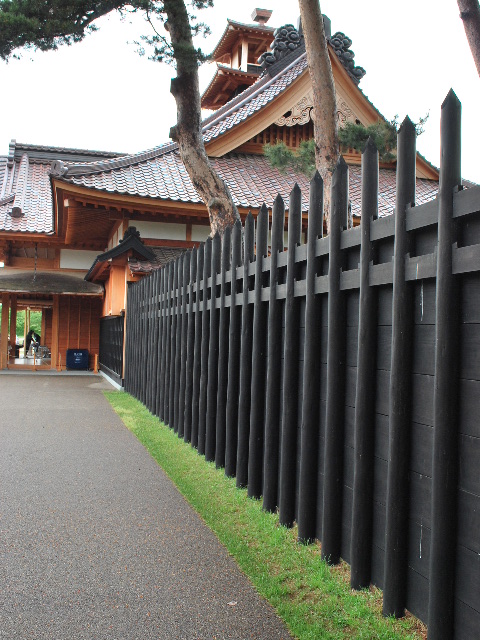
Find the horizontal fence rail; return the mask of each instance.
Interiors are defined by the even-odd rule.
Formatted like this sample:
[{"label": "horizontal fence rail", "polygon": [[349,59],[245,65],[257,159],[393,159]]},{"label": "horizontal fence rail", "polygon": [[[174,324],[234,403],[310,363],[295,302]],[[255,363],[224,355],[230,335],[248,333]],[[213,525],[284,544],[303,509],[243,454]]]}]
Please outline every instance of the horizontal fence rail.
[{"label": "horizontal fence rail", "polygon": [[290,526],[297,522],[300,541],[320,540],[324,559],[333,564],[344,558],[351,566],[351,586],[356,589],[375,584],[384,590],[384,615],[402,616],[407,609],[429,625],[429,639],[474,638],[480,627],[480,420],[480,186],[463,189],[460,184],[460,103],[451,91],[442,107],[442,162],[438,198],[415,207],[415,130],[408,118],[399,130],[396,213],[378,219],[378,153],[370,140],[362,156],[362,223],[348,230],[348,166],[340,159],[332,184],[329,236],[322,237],[323,185],[318,173],[311,182],[306,244],[302,243],[300,189],[295,185],[288,206],[288,249],[284,248],[285,203],[277,197],[270,214],[266,206],[231,229],[128,288],[124,388],[228,475],[252,497],[262,498],[264,510],[279,512],[280,523]]}]

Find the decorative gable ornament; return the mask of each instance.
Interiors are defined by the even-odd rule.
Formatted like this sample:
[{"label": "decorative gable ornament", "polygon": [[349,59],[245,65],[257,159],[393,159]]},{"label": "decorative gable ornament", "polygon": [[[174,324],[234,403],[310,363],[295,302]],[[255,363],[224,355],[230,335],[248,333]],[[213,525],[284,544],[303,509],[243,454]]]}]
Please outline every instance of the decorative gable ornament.
[{"label": "decorative gable ornament", "polygon": [[[313,96],[310,92],[299,101],[285,114],[274,122],[277,126],[284,126],[291,127],[297,125],[303,125],[307,123],[312,119],[313,103]],[[348,121],[356,122],[357,116],[345,101],[337,96],[337,118],[339,123],[343,124]]]}]

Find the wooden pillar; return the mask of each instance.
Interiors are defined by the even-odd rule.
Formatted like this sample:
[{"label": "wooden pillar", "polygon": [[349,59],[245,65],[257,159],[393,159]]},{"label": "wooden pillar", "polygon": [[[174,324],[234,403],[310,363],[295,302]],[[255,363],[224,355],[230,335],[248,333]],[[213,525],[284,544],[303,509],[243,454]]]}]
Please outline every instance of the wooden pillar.
[{"label": "wooden pillar", "polygon": [[281,303],[277,298],[278,270],[278,254],[284,250],[285,202],[278,194],[273,205],[272,216],[270,274],[270,289],[268,319],[268,334],[267,377],[265,432],[263,507],[267,511],[274,512],[278,504],[278,484],[280,425],[281,371],[281,344],[282,322]]},{"label": "wooden pillar", "polygon": [[375,400],[375,383],[377,323],[377,295],[375,290],[369,286],[369,269],[373,256],[373,246],[370,239],[370,222],[378,217],[378,151],[370,137],[362,154],[362,202],[359,313],[354,439],[354,469],[351,552],[351,587],[355,589],[367,588],[370,584],[371,576],[372,525],[373,513],[374,418]]},{"label": "wooden pillar", "polygon": [[27,353],[26,352],[26,346],[25,348],[26,342],[26,337],[29,330],[30,320],[30,309],[26,307],[25,312],[24,333],[24,357],[26,358]]},{"label": "wooden pillar", "polygon": [[242,39],[241,52],[241,70],[246,72],[248,69],[248,42],[247,38]]},{"label": "wooden pillar", "polygon": [[456,227],[453,217],[453,195],[455,187],[461,184],[461,104],[451,89],[442,106],[441,123],[441,162],[440,169],[436,301],[435,379],[434,394],[434,419],[431,532],[428,627],[428,640],[446,640],[453,637],[455,566],[457,541],[456,536],[457,512],[458,400],[459,341],[458,286],[452,271],[452,246],[456,239]]},{"label": "wooden pillar", "polygon": [[[15,355],[16,335],[17,309],[17,296],[12,294],[11,299],[10,324],[9,327],[10,338],[11,352],[12,357],[16,356]],[[44,328],[44,313],[42,309],[42,333]],[[44,333],[41,334],[44,336]]]},{"label": "wooden pillar", "polygon": [[318,462],[320,365],[320,330],[319,326],[320,308],[320,298],[315,295],[316,265],[315,254],[317,237],[323,235],[323,181],[317,170],[310,184],[310,199],[308,219],[306,291],[305,326],[305,345],[309,345],[304,354],[303,399],[300,454],[298,513],[298,537],[300,542],[307,543],[314,540],[316,535],[316,516],[318,476]]},{"label": "wooden pillar", "polygon": [[322,558],[334,565],[340,561],[342,530],[344,426],[345,390],[345,298],[340,288],[340,282],[342,267],[342,258],[340,246],[342,230],[347,229],[348,219],[348,168],[343,158],[339,158],[332,180],[331,215],[331,225],[329,242],[328,301],[327,388],[325,434]]},{"label": "wooden pillar", "polygon": [[7,368],[8,360],[8,341],[9,321],[10,299],[10,295],[6,293],[2,293],[2,316],[0,332],[0,368],[3,369]]},{"label": "wooden pillar", "polygon": [[[59,295],[53,295],[52,322],[52,333],[51,356],[51,367],[60,370],[59,355],[59,329],[60,325],[59,318]],[[25,327],[27,323],[27,317],[25,320]],[[27,312],[26,310],[26,315],[27,316]]]},{"label": "wooden pillar", "polygon": [[408,522],[411,410],[411,366],[412,302],[411,290],[406,281],[405,262],[409,247],[406,225],[406,207],[415,201],[416,134],[415,127],[407,116],[399,130],[397,148],[397,171],[395,225],[395,241],[393,267],[392,346],[389,415],[389,436],[386,517],[383,612],[385,616],[392,615],[399,617],[404,615],[406,603],[408,537]]}]

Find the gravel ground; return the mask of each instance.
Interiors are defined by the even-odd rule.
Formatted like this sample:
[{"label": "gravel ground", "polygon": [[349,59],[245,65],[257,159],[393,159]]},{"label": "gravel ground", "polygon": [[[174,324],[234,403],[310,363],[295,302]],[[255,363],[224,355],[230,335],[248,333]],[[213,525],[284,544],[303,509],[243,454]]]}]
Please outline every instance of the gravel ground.
[{"label": "gravel ground", "polygon": [[99,376],[66,377],[34,375],[0,375],[0,639],[64,640],[71,639],[119,640],[286,639],[291,637],[270,606],[261,599],[210,530],[206,527],[134,436],[125,428],[101,393],[111,385]]}]

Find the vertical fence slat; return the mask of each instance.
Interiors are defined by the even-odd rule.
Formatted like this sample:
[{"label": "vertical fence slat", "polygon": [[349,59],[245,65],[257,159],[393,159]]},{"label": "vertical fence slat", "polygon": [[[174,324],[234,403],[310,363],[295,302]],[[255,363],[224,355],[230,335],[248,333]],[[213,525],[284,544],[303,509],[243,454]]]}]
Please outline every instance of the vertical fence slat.
[{"label": "vertical fence slat", "polygon": [[159,325],[160,321],[159,316],[159,271],[157,270],[153,273],[152,292],[152,315],[153,331],[151,349],[152,353],[151,374],[151,384],[150,411],[156,416],[157,367],[159,352],[158,348],[159,340]]},{"label": "vertical fence slat", "polygon": [[161,420],[165,423],[166,400],[165,387],[165,383],[167,367],[168,333],[167,326],[169,321],[168,312],[168,295],[169,273],[169,265],[167,264],[162,269],[163,273],[162,292],[163,299],[162,306],[162,343],[161,366],[159,402],[160,407],[159,414]]},{"label": "vertical fence slat", "polygon": [[180,375],[178,409],[178,436],[184,438],[185,397],[186,375],[187,345],[188,317],[187,312],[187,306],[188,290],[190,274],[190,266],[191,252],[186,252],[184,255],[182,279],[182,296],[181,319],[181,342],[180,365]]},{"label": "vertical fence slat", "polygon": [[233,477],[236,473],[236,459],[237,453],[239,393],[240,385],[239,381],[240,375],[240,356],[241,308],[237,303],[238,283],[236,277],[237,267],[241,265],[242,257],[242,228],[241,223],[238,219],[232,230],[231,293],[230,320],[228,358],[228,380],[226,414],[225,472],[228,477]]},{"label": "vertical fence slat", "polygon": [[388,477],[387,484],[385,553],[383,614],[399,617],[404,615],[406,603],[406,586],[407,574],[409,478],[411,416],[411,383],[412,292],[405,278],[405,259],[409,249],[406,227],[406,209],[409,204],[414,204],[415,195],[416,137],[415,125],[406,117],[398,133],[397,154],[397,176],[394,263],[393,272],[392,341],[391,376],[390,381]]},{"label": "vertical fence slat", "polygon": [[199,410],[198,431],[198,452],[203,455],[205,451],[206,425],[207,395],[208,369],[209,331],[208,288],[208,279],[211,273],[212,261],[212,240],[210,236],[205,243],[203,282],[202,317],[201,340],[201,352],[200,365],[201,369],[200,384]]},{"label": "vertical fence slat", "polygon": [[461,104],[451,89],[442,106],[441,125],[441,166],[440,170],[436,300],[435,378],[434,389],[434,418],[431,533],[428,632],[430,640],[446,640],[453,635],[457,508],[458,413],[459,325],[458,285],[452,271],[452,247],[456,239],[456,226],[453,219],[453,198],[454,188],[461,184]]},{"label": "vertical fence slat", "polygon": [[199,413],[200,386],[201,374],[202,317],[201,287],[204,269],[205,245],[201,244],[198,250],[197,257],[196,286],[195,311],[195,328],[194,349],[193,372],[192,411],[191,443],[192,447],[198,447]]},{"label": "vertical fence slat", "polygon": [[308,221],[305,323],[305,336],[302,421],[301,431],[298,512],[298,535],[299,541],[306,543],[314,540],[316,535],[316,519],[318,471],[317,462],[318,458],[320,366],[320,333],[319,329],[320,307],[320,300],[315,294],[316,266],[315,252],[317,236],[323,235],[323,180],[317,171],[310,184],[310,195]]},{"label": "vertical fence slat", "polygon": [[377,295],[375,290],[369,286],[369,266],[374,256],[373,247],[370,237],[370,222],[378,217],[378,151],[370,137],[362,154],[362,201],[359,310],[354,439],[354,468],[351,551],[351,587],[355,589],[367,588],[371,580],[371,561],[373,514],[374,417],[375,397],[375,382],[377,325]]},{"label": "vertical fence slat", "polygon": [[150,274],[146,279],[148,283],[147,286],[147,331],[145,340],[146,344],[146,390],[145,404],[150,411],[152,411],[153,385],[153,363],[154,359],[153,355],[155,343],[151,339],[153,336],[154,328],[153,297],[154,293],[153,288],[154,274]]},{"label": "vertical fence slat", "polygon": [[[141,351],[140,365],[141,369],[140,400],[145,405],[146,399],[147,367],[148,347],[146,342],[143,338],[140,343]],[[148,330],[148,287],[149,279],[145,277],[142,281],[141,286],[143,294],[141,304],[141,335],[142,337],[146,335]]]},{"label": "vertical fence slat", "polygon": [[174,390],[173,399],[174,413],[173,428],[175,433],[178,433],[179,415],[179,403],[180,381],[181,357],[182,329],[182,313],[183,277],[184,253],[176,260],[177,270],[177,295],[175,309],[175,327],[174,346],[175,350],[174,369]]},{"label": "vertical fence slat", "polygon": [[328,334],[327,357],[327,383],[325,439],[323,512],[322,558],[333,565],[340,561],[342,526],[343,470],[345,385],[345,300],[340,288],[340,279],[342,268],[342,258],[340,243],[342,230],[347,228],[348,214],[348,167],[341,156],[332,179],[331,215],[328,280]]},{"label": "vertical fence slat", "polygon": [[272,211],[271,248],[270,277],[270,290],[268,316],[268,341],[265,431],[264,466],[263,508],[267,511],[274,512],[278,504],[279,446],[280,432],[281,364],[281,324],[282,320],[281,303],[277,298],[278,268],[278,254],[284,250],[285,207],[283,199],[277,194]]},{"label": "vertical fence slat", "polygon": [[266,323],[267,318],[265,304],[262,300],[263,262],[267,254],[269,215],[265,203],[260,210],[257,217],[254,305],[252,358],[252,376],[249,450],[248,461],[248,497],[260,498],[262,491],[262,479],[264,426],[265,390],[266,355],[266,334],[267,330]]},{"label": "vertical fence slat", "polygon": [[186,376],[185,385],[185,402],[184,425],[184,438],[185,442],[190,442],[192,433],[192,413],[193,391],[193,380],[195,333],[194,294],[194,284],[196,280],[197,272],[197,249],[193,248],[190,258],[190,270],[188,290],[188,311],[187,334]]},{"label": "vertical fence slat", "polygon": [[294,298],[294,291],[296,268],[295,262],[296,246],[300,243],[301,235],[301,218],[302,214],[300,189],[296,183],[290,195],[288,218],[287,288],[285,306],[284,370],[283,389],[283,406],[280,463],[279,510],[280,523],[286,526],[292,526],[295,519],[296,469],[298,422],[298,381],[299,359],[299,301]]},{"label": "vertical fence slat", "polygon": [[253,216],[250,211],[245,221],[243,267],[243,287],[241,333],[240,380],[238,426],[237,458],[236,473],[236,486],[241,487],[246,487],[248,482],[248,458],[250,423],[251,397],[252,354],[253,332],[253,306],[248,304],[249,280],[249,268],[254,258],[254,250],[255,236]]},{"label": "vertical fence slat", "polygon": [[222,240],[221,288],[220,293],[219,325],[218,330],[219,339],[217,393],[216,423],[215,463],[217,468],[221,468],[225,466],[226,415],[227,391],[228,386],[229,330],[229,309],[225,306],[226,290],[226,273],[230,270],[231,260],[231,248],[232,230],[229,226],[225,231]]},{"label": "vertical fence slat", "polygon": [[171,358],[172,328],[173,306],[173,294],[174,272],[174,262],[169,262],[168,267],[167,298],[167,329],[165,345],[166,345],[165,371],[164,380],[164,420],[165,424],[170,424],[170,397],[171,375]]},{"label": "vertical fence slat", "polygon": [[207,461],[214,461],[215,459],[217,394],[218,374],[219,340],[219,311],[217,299],[217,276],[220,272],[221,260],[221,238],[217,232],[213,238],[212,251],[212,261],[211,276],[212,280],[210,307],[210,340],[208,354],[207,408],[205,446],[205,457]]},{"label": "vertical fence slat", "polygon": [[159,301],[158,310],[158,343],[157,372],[157,388],[155,396],[155,413],[161,420],[163,380],[162,373],[162,358],[165,347],[163,340],[163,328],[165,323],[164,312],[164,299],[163,284],[165,273],[165,267],[158,270],[158,297]]},{"label": "vertical fence slat", "polygon": [[132,336],[133,320],[134,316],[133,311],[133,306],[132,296],[133,294],[131,286],[127,286],[127,301],[125,331],[125,352],[124,375],[124,387],[126,392],[131,393],[131,383],[132,357]]}]

